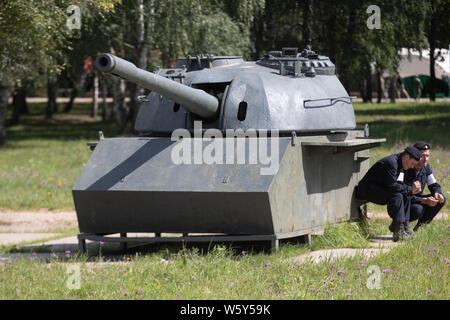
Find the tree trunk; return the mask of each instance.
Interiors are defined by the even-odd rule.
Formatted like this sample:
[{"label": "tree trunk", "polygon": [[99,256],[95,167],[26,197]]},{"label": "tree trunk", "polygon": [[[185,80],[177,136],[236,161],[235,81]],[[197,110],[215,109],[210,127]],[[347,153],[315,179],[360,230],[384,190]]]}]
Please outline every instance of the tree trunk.
[{"label": "tree trunk", "polygon": [[430,101],[435,101],[435,88],[436,80],[435,82],[436,77],[435,72],[435,57],[434,53],[435,49],[435,45],[434,42],[430,42],[430,77],[429,81],[430,81],[428,88],[429,88],[429,95]]},{"label": "tree trunk", "polygon": [[293,2],[290,11],[291,9],[290,15],[291,13],[290,20],[290,36],[291,42],[292,44],[297,43],[298,39],[297,38],[297,31],[298,11],[298,1],[296,0],[291,1]]},{"label": "tree trunk", "polygon": [[365,91],[366,89],[365,80],[359,80],[358,83],[358,85],[362,101],[365,103],[367,102],[367,96]]},{"label": "tree trunk", "polygon": [[276,5],[276,1],[274,0],[267,0],[265,4],[265,17],[267,28],[266,32],[267,40],[267,46],[266,50],[268,51],[277,49],[276,44],[276,40],[277,28],[275,9]]},{"label": "tree trunk", "polygon": [[21,87],[17,87],[13,96],[13,113],[11,121],[11,125],[15,125],[20,123],[20,115],[23,114],[27,114],[28,112],[28,107],[26,101],[27,91],[27,87],[26,82],[23,82],[23,84]]},{"label": "tree trunk", "polygon": [[334,5],[333,5],[328,9],[330,10],[329,15],[330,19],[329,19],[327,24],[328,26],[328,42],[329,56],[330,60],[334,63],[336,63],[336,13],[336,9]]},{"label": "tree trunk", "polygon": [[102,78],[100,82],[101,84],[102,103],[102,111],[101,109],[102,122],[106,122],[107,108],[107,104],[106,100],[107,96],[107,87],[106,80],[104,76],[102,76]]},{"label": "tree trunk", "polygon": [[306,46],[311,44],[312,36],[312,22],[314,18],[313,15],[313,11],[312,0],[306,0],[305,2],[304,0],[303,15],[302,37],[303,39],[303,47],[307,47]]},{"label": "tree trunk", "polygon": [[5,85],[0,82],[0,145],[3,145],[6,141],[6,116],[7,110],[8,100],[10,93],[9,87]]},{"label": "tree trunk", "polygon": [[118,78],[114,80],[114,85],[113,110],[115,117],[118,129],[118,134],[122,134],[125,132],[127,120],[127,114],[125,106],[125,83],[123,79]]},{"label": "tree trunk", "polygon": [[264,39],[265,35],[264,24],[264,16],[260,13],[255,19],[254,29],[255,37],[255,42],[254,46],[255,50],[253,57],[252,57],[255,61],[260,59],[262,55],[262,53],[265,49],[265,43]]},{"label": "tree trunk", "polygon": [[430,63],[429,67],[430,72],[429,87],[428,85],[429,91],[429,95],[430,101],[435,101],[435,56],[434,54],[436,46],[435,39],[435,28],[436,24],[434,14],[436,8],[433,7],[434,1],[431,1],[432,11],[430,22],[429,36],[428,40],[430,45]]},{"label": "tree trunk", "polygon": [[369,66],[366,75],[366,94],[367,102],[373,103],[372,102],[372,79],[371,68],[369,64]]},{"label": "tree trunk", "polygon": [[[152,13],[153,2],[148,0],[139,0],[139,19],[137,22],[138,41],[137,42],[137,59],[136,63],[137,67],[145,70],[147,68],[148,60],[148,41],[147,41],[150,25],[149,27],[149,23],[151,23],[152,17],[148,17],[146,22],[145,16],[145,12]],[[134,123],[137,112],[138,107],[140,103],[138,100],[138,96],[144,95],[144,88],[139,86],[134,83],[131,83],[129,89],[130,87],[130,96],[129,111],[126,119]]]},{"label": "tree trunk", "polygon": [[28,105],[26,99],[30,91],[30,88],[31,84],[29,81],[25,81],[24,83],[23,90],[23,94],[21,97],[21,99],[23,99],[20,110],[20,114],[29,114],[29,110]]},{"label": "tree trunk", "polygon": [[47,102],[46,117],[47,119],[51,119],[53,115],[53,113],[57,112],[57,95],[58,87],[56,79],[53,78],[53,79],[49,77],[48,80],[47,84],[48,104]]},{"label": "tree trunk", "polygon": [[99,87],[99,81],[97,72],[96,71],[94,75],[93,86],[93,105],[91,115],[94,119],[96,119],[98,115],[98,105]]},{"label": "tree trunk", "polygon": [[349,91],[350,85],[348,67],[350,59],[353,59],[353,46],[349,44],[353,43],[353,37],[356,25],[356,5],[350,8],[347,28],[346,41],[349,45],[344,47],[344,54],[342,55],[342,59],[339,68],[339,74],[343,85],[346,90]]},{"label": "tree trunk", "polygon": [[78,89],[73,80],[70,80],[69,84],[72,90],[71,91],[69,100],[64,109],[65,114],[66,113],[68,113],[71,111],[73,107],[74,101],[78,93]]},{"label": "tree trunk", "polygon": [[384,93],[384,87],[382,79],[382,73],[379,71],[377,71],[377,80],[378,84],[377,97],[377,103],[381,103]]},{"label": "tree trunk", "polygon": [[129,83],[129,91],[130,95],[129,108],[127,119],[133,121],[134,119],[135,111],[137,108],[139,103],[138,100],[138,96],[140,95],[140,91],[141,91],[138,85],[134,83]]},{"label": "tree trunk", "polygon": [[391,104],[396,102],[396,98],[395,81],[395,77],[393,76],[392,75],[389,79],[389,96]]}]

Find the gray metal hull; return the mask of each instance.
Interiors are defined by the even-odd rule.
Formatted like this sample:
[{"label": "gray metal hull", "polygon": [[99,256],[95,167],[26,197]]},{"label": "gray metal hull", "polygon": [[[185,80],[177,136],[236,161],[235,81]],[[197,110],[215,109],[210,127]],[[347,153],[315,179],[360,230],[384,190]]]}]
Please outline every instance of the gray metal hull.
[{"label": "gray metal hull", "polygon": [[[274,138],[279,140],[279,170],[271,175],[261,175],[262,164],[174,164],[171,157],[173,149],[178,143],[168,138],[113,138],[100,140],[73,189],[73,196],[81,233],[101,234],[134,232],[179,233],[219,233],[237,235],[275,235],[280,238],[302,235],[323,229],[327,224],[349,219],[357,214],[357,206],[352,196],[354,187],[369,168],[368,148],[375,146],[380,142],[358,140],[355,136],[362,136],[362,131],[349,131],[341,144],[333,145],[333,136],[286,137]],[[245,140],[247,149],[249,138],[240,138]]]}]

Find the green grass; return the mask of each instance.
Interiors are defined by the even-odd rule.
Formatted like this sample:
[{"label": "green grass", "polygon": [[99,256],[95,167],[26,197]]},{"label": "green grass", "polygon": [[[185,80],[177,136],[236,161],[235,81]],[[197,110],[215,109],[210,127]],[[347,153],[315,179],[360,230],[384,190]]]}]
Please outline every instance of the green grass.
[{"label": "green grass", "polygon": [[45,104],[30,104],[30,115],[22,116],[21,124],[7,128],[7,144],[0,149],[0,209],[23,210],[45,208],[52,210],[74,209],[71,190],[83,167],[91,155],[87,142],[98,140],[98,131],[102,130],[107,137],[114,136],[116,132],[114,123],[103,123],[99,120],[94,122],[85,114],[89,114],[88,105],[76,105],[72,113],[68,115],[60,113],[55,115],[53,119],[49,120],[44,119]]},{"label": "green grass", "polygon": [[376,161],[378,156],[384,155],[394,150],[400,150],[404,145],[413,143],[417,141],[426,141],[432,145],[432,151],[450,151],[450,140],[448,137],[448,131],[450,127],[450,102],[418,103],[413,103],[402,102],[394,104],[387,103],[375,104],[354,104],[356,120],[358,127],[363,127],[364,123],[368,123],[370,128],[370,136],[380,137],[384,137],[387,141],[373,151],[375,156],[371,160]]},{"label": "green grass", "polygon": [[[195,248],[172,251],[162,250],[146,254],[138,253],[123,257],[117,261],[107,261],[105,257],[89,258],[85,255],[62,259],[54,259],[44,264],[36,258],[0,261],[0,299],[150,299],[154,300],[173,299],[391,299],[449,299],[449,280],[448,265],[450,233],[447,221],[440,220],[428,225],[416,234],[416,238],[370,259],[360,254],[350,258],[341,258],[314,263],[308,261],[300,263],[297,256],[307,251],[305,245],[283,245],[276,253],[269,255],[262,252],[237,252],[224,246],[217,246],[206,252]],[[367,270],[372,265],[380,271],[380,289],[369,289],[366,284],[372,275]],[[71,289],[67,286],[69,277],[74,274],[68,271],[75,266],[80,266],[80,289]]]}]

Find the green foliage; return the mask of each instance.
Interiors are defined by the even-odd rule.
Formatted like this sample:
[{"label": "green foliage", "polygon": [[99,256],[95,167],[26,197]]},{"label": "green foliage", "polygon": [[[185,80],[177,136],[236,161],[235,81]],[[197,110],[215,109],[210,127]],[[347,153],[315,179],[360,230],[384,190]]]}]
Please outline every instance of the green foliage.
[{"label": "green foliage", "polygon": [[[178,57],[189,54],[210,53],[246,56],[250,45],[250,22],[253,12],[260,8],[261,3],[257,1],[247,1],[230,3],[226,2],[200,1],[191,0],[187,1],[170,0],[156,3],[154,9],[154,19],[153,31],[154,49],[160,50],[164,65],[170,65]],[[220,10],[224,7],[232,15],[229,15]]]},{"label": "green foliage", "polygon": [[[356,79],[365,79],[373,63],[377,70],[389,70],[393,73],[399,62],[398,50],[403,47],[421,49],[427,46],[424,31],[424,23],[427,3],[423,0],[405,1],[386,1],[377,1],[376,5],[380,8],[380,29],[369,29],[366,24],[370,14],[366,12],[367,8],[374,3],[370,1],[360,1],[356,3],[352,1],[342,1],[330,3],[326,1],[318,1],[316,11],[320,13],[322,17],[314,22],[318,28],[322,28],[325,36],[317,35],[313,40],[314,46],[321,47],[325,46],[325,50],[333,50],[329,53],[335,61],[338,74],[350,76]],[[331,26],[335,29],[330,30]]]},{"label": "green foliage", "polygon": [[[301,3],[297,1],[263,0],[228,1],[220,0],[168,0],[164,1],[144,0],[123,1],[119,0],[92,0],[88,1],[48,0],[15,1],[7,0],[0,3],[0,42],[2,46],[0,57],[2,74],[13,80],[36,76],[40,70],[54,73],[65,67],[79,75],[83,58],[114,48],[116,52],[134,61],[138,55],[141,33],[139,29],[142,22],[145,26],[144,42],[153,50],[158,50],[164,65],[171,65],[177,57],[189,54],[212,52],[220,54],[238,54],[250,58],[257,58],[265,52],[284,46],[303,46],[308,28],[313,30],[311,44],[322,53],[328,54],[336,64],[338,74],[346,78],[362,79],[366,76],[371,64],[378,70],[387,69],[393,71],[399,62],[398,49],[402,47],[421,49],[428,46],[430,20],[436,21],[434,37],[438,45],[448,44],[447,18],[450,7],[448,1],[441,0],[432,5],[426,0],[377,1],[381,11],[381,29],[367,29],[366,22],[370,15],[365,11],[372,2],[368,0],[356,2],[347,0],[338,2],[326,0]],[[65,26],[68,15],[65,11],[70,4],[79,5],[82,15],[82,29],[71,31]],[[149,58],[156,53],[148,51]]]},{"label": "green foliage", "polygon": [[61,57],[63,48],[67,45],[66,40],[69,34],[69,29],[65,27],[67,17],[63,7],[57,5],[56,1],[50,0],[29,0],[25,1],[7,0],[0,3],[0,42],[2,49],[0,52],[0,74],[2,74],[2,82],[7,82],[11,83],[21,79],[37,76],[41,72],[45,72],[54,73],[58,72],[58,61]]},{"label": "green foliage", "polygon": [[[0,53],[0,72],[2,76],[0,81],[11,85],[22,80],[36,78],[42,75],[53,75],[61,73],[75,46],[72,42],[78,37],[76,30],[72,31],[66,25],[69,15],[66,11],[70,5],[80,5],[83,32],[87,32],[92,24],[92,11],[100,12],[112,10],[117,0],[86,1],[52,0],[7,0],[0,3],[0,44],[2,49]],[[82,62],[77,51],[77,58]],[[84,45],[93,46],[91,42]]]},{"label": "green foliage", "polygon": [[[450,34],[448,31],[449,26],[450,6],[450,2],[446,0],[436,0],[428,2],[426,6],[428,13],[426,17],[424,32],[426,33],[427,38],[429,42],[434,41],[433,48],[447,48],[450,42]],[[433,44],[429,43],[430,47]]]},{"label": "green foliage", "polygon": [[212,15],[201,15],[196,17],[195,26],[195,30],[192,34],[192,42],[194,45],[191,50],[195,49],[199,53],[213,53],[219,55],[241,55],[245,52],[249,45],[249,38],[248,31],[241,24],[241,28],[231,20],[229,16],[224,13],[219,12]]},{"label": "green foliage", "polygon": [[84,62],[86,58],[94,56],[99,52],[105,51],[109,44],[109,35],[101,28],[107,23],[107,17],[115,13],[115,8],[123,1],[119,0],[92,0],[88,1],[72,1],[69,3],[80,7],[81,21],[80,29],[73,29],[69,34],[67,38],[67,45],[64,51],[64,60],[63,67],[64,73],[73,79],[77,79],[82,75]]}]

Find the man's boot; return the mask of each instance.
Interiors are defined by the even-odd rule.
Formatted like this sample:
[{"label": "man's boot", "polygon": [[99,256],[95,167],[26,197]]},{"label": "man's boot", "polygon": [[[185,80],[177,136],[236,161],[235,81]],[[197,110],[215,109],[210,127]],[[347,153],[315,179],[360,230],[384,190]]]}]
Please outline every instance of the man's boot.
[{"label": "man's boot", "polygon": [[418,221],[414,228],[413,229],[414,232],[418,232],[416,231],[425,223]]},{"label": "man's boot", "polygon": [[395,230],[394,229],[394,225],[395,225],[394,221],[389,225],[388,229],[389,227],[389,231],[393,233]]},{"label": "man's boot", "polygon": [[[405,223],[404,227],[404,231],[408,234],[412,235],[414,234],[410,231],[409,227],[409,223]],[[397,224],[393,221],[389,226],[389,228],[388,226],[390,232],[394,233],[395,231],[395,224]]]},{"label": "man's boot", "polygon": [[404,231],[407,237],[412,237],[414,236],[414,232],[410,229],[409,224],[410,223],[406,222],[404,224]]},{"label": "man's boot", "polygon": [[393,242],[398,242],[399,240],[403,240],[407,235],[404,229],[404,224],[402,223],[392,223],[394,224],[393,227],[394,230],[393,235]]}]

